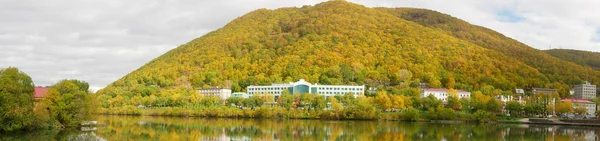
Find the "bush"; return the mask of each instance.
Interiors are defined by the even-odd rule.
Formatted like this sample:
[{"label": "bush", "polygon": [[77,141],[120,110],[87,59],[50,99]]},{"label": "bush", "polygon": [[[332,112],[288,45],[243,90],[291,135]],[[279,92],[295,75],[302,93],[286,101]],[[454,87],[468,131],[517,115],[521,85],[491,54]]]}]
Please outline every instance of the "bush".
[{"label": "bush", "polygon": [[418,121],[420,117],[420,111],[414,108],[410,107],[404,110],[399,114],[400,120],[413,121]]},{"label": "bush", "polygon": [[456,114],[454,110],[450,108],[443,108],[441,107],[437,109],[438,119],[441,120],[451,120],[456,118]]},{"label": "bush", "polygon": [[478,121],[482,123],[487,122],[493,120],[497,119],[496,118],[495,115],[484,110],[480,110],[476,111],[473,115],[473,118]]}]

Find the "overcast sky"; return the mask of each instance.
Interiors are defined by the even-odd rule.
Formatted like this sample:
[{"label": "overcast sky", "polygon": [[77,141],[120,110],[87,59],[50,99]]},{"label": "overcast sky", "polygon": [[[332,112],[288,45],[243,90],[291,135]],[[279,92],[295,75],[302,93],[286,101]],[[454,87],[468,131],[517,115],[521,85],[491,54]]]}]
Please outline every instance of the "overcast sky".
[{"label": "overcast sky", "polygon": [[[255,1],[241,0],[214,1],[190,0],[76,0],[69,1],[60,0],[0,0],[0,68],[17,67],[32,77],[36,85],[41,86],[51,85],[62,79],[77,79],[89,82],[93,90],[102,88],[169,50],[223,26],[230,21],[251,11],[260,8],[275,9],[281,7],[299,7],[303,5],[313,5],[321,1],[273,0],[259,0]],[[490,28],[538,49],[561,48],[600,52],[600,1],[594,0],[433,0],[395,0],[385,1],[359,0],[352,2],[370,7],[413,7],[430,9],[449,14],[474,24]]]}]

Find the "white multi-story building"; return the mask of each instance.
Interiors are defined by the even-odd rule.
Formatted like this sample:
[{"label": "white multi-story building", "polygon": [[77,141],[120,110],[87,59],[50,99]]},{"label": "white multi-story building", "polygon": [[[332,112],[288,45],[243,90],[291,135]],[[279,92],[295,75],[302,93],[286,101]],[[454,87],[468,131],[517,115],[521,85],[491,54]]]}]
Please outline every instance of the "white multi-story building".
[{"label": "white multi-story building", "polygon": [[584,82],[586,83],[579,85],[575,85],[574,90],[574,98],[587,99],[591,99],[596,97],[596,85],[592,85],[590,82],[586,81]]},{"label": "white multi-story building", "polygon": [[[435,96],[436,98],[443,101],[443,102],[447,102],[447,98],[451,95],[448,94],[449,89],[431,88],[427,88],[429,89],[423,89],[423,91],[421,93],[420,97],[423,98],[428,96],[431,95]],[[470,98],[471,94],[472,93],[462,90],[456,90],[458,93],[458,95],[457,95],[459,99],[464,98]]]},{"label": "white multi-story building", "polygon": [[360,86],[338,85],[325,85],[311,84],[307,82],[303,79],[296,82],[292,82],[285,84],[273,84],[269,86],[248,86],[247,91],[249,96],[260,94],[270,94],[275,96],[275,100],[286,90],[292,94],[303,94],[308,93],[313,94],[317,93],[326,97],[338,95],[343,95],[347,93],[351,93],[356,97],[359,95],[364,94],[365,89],[364,85]]},{"label": "white multi-story building", "polygon": [[231,89],[219,88],[210,88],[208,89],[202,89],[198,90],[198,92],[200,95],[207,96],[217,96],[224,100],[230,97],[231,97],[232,92]]}]

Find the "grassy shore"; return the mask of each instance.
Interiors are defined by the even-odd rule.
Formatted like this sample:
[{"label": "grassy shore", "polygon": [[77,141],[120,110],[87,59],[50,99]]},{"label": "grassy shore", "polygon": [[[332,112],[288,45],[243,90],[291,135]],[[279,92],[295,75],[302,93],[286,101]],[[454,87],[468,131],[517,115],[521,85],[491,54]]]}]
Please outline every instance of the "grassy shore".
[{"label": "grassy shore", "polygon": [[373,108],[361,109],[345,109],[337,111],[331,110],[288,109],[277,106],[264,106],[256,108],[240,108],[227,106],[209,107],[166,107],[144,108],[138,108],[131,106],[126,106],[121,108],[103,109],[98,110],[97,114],[114,115],[131,115],[154,116],[166,116],[189,117],[207,117],[230,118],[271,118],[294,119],[322,119],[345,120],[390,120],[413,121],[442,120],[478,121],[484,122],[496,120],[495,116],[483,119],[475,117],[477,115],[461,112],[446,114],[435,112],[426,112],[414,109],[412,113],[410,110],[405,110],[394,112],[385,112],[377,110]]}]

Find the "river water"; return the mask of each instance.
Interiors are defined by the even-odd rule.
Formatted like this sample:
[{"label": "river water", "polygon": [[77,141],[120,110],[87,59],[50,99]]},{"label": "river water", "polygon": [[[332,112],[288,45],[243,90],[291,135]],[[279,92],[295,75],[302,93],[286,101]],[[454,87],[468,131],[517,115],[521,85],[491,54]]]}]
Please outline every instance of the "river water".
[{"label": "river water", "polygon": [[138,116],[98,116],[94,118],[101,126],[93,128],[75,129],[56,131],[41,131],[4,134],[0,134],[0,140],[20,140],[35,141],[58,140],[113,140],[117,141],[126,140],[150,140],[165,141],[188,140],[297,140],[360,140],[370,140],[381,141],[396,140],[400,141],[405,140],[498,140],[518,141],[523,140],[554,140],[558,141],[569,140],[597,140],[600,128],[588,127],[560,126],[513,124],[453,124],[416,122],[372,121],[348,121],[280,119],[238,119],[204,118],[162,117]]}]

